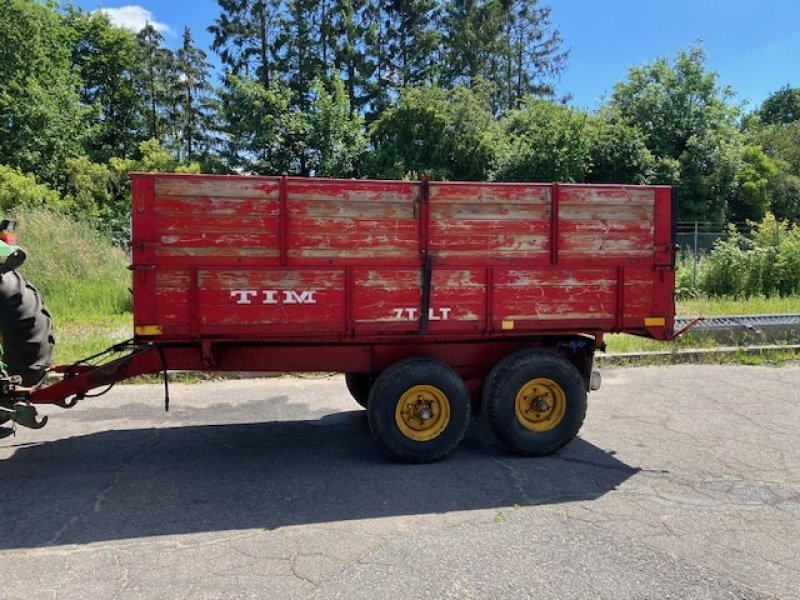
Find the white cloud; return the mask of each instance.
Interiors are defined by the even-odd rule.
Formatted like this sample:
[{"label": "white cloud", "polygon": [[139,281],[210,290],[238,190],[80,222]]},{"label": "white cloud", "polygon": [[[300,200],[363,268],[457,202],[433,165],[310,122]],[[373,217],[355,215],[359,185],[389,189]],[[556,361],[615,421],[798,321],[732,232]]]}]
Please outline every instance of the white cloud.
[{"label": "white cloud", "polygon": [[174,31],[169,25],[155,21],[152,12],[138,5],[128,5],[118,8],[102,8],[97,10],[107,15],[113,24],[136,32],[140,31],[149,23],[151,26],[164,35],[175,35]]}]

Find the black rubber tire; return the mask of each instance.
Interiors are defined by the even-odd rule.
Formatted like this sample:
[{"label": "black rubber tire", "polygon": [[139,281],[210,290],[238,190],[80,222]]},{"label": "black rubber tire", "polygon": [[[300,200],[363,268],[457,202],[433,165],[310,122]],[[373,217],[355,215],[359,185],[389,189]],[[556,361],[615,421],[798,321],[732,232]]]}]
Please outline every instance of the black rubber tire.
[{"label": "black rubber tire", "polygon": [[19,375],[22,379],[22,385],[32,387],[40,385],[43,381],[47,370],[52,364],[52,358],[55,342],[52,329],[52,320],[39,292],[16,271],[10,271],[0,276],[0,331],[4,352],[3,359],[10,375]]},{"label": "black rubber tire", "polygon": [[345,373],[345,381],[348,391],[357,403],[364,408],[367,408],[370,392],[374,384],[377,377],[376,375],[365,373]]},{"label": "black rubber tire", "polygon": [[[552,454],[575,438],[584,421],[587,407],[587,397],[584,380],[577,368],[569,361],[555,352],[537,349],[520,351],[506,357],[497,364],[488,375],[484,386],[483,405],[491,429],[504,445],[515,452],[529,456],[542,456]],[[527,383],[536,378],[547,378],[554,382],[563,390],[566,407],[562,418],[551,430],[542,432],[531,431],[522,424],[516,415],[515,406],[517,394]]]},{"label": "black rubber tire", "polygon": [[[447,365],[438,361],[422,358],[412,358],[395,363],[380,374],[373,385],[368,402],[368,421],[375,439],[390,453],[404,461],[416,463],[434,462],[445,458],[461,442],[469,425],[470,411],[469,393],[461,377]],[[397,422],[396,409],[404,394],[416,386],[433,386],[441,392],[449,406],[450,416],[442,430],[431,439],[423,441],[413,439],[404,434]]]}]

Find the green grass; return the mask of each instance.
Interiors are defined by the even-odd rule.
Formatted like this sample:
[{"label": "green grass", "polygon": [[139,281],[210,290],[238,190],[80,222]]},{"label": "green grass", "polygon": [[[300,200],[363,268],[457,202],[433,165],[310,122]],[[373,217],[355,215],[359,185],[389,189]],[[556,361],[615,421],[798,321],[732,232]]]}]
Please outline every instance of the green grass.
[{"label": "green grass", "polygon": [[800,313],[800,298],[794,296],[790,297],[757,297],[745,299],[719,298],[701,298],[689,300],[677,301],[676,314],[682,317],[726,315],[743,315]]},{"label": "green grass", "polygon": [[[702,298],[678,301],[676,305],[676,314],[681,317],[689,317],[727,315],[747,315],[800,313],[800,298],[796,297],[772,298],[757,297],[746,299],[718,298]],[[607,352],[612,353],[651,351],[668,351],[677,348],[709,348],[715,346],[716,342],[709,338],[691,334],[686,334],[672,341],[666,342],[625,334],[613,334],[606,336]]]},{"label": "green grass", "polygon": [[129,260],[126,252],[114,247],[105,239],[84,225],[57,214],[43,210],[25,210],[16,213],[18,243],[26,250],[28,257],[20,272],[39,289],[53,317],[56,342],[54,361],[58,364],[70,363],[80,358],[96,353],[114,343],[132,337],[132,326]]}]

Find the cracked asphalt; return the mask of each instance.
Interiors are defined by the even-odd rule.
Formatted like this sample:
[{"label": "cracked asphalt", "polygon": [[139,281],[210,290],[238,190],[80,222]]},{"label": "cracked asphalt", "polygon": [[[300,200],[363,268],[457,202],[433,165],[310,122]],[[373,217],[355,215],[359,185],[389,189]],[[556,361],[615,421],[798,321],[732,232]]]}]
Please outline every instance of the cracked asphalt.
[{"label": "cracked asphalt", "polygon": [[0,440],[0,507],[4,519],[0,539],[0,598],[418,598],[727,598],[800,598],[800,367],[684,366],[605,369],[602,389],[590,395],[589,413],[579,438],[552,458],[532,459],[506,454],[481,422],[474,424],[461,447],[443,462],[430,465],[401,465],[388,458],[371,439],[364,412],[348,397],[342,377],[249,379],[172,386],[172,408],[165,415],[159,385],[122,385],[101,398],[87,399],[71,410],[47,408],[52,421],[40,431],[22,430]]}]

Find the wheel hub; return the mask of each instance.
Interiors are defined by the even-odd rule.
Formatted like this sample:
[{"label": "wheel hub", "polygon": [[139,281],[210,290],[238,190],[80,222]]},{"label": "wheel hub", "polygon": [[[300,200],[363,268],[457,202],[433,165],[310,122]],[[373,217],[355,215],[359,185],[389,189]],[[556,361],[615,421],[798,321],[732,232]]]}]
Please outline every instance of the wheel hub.
[{"label": "wheel hub", "polygon": [[404,436],[414,441],[429,441],[439,436],[446,428],[450,420],[450,404],[445,394],[438,387],[426,385],[416,385],[408,389],[400,398],[397,403],[395,413],[395,420],[399,429]]},{"label": "wheel hub", "polygon": [[559,425],[563,418],[566,411],[566,395],[562,387],[552,379],[542,377],[533,379],[524,384],[519,390],[515,399],[515,415],[518,421],[525,429],[538,433],[550,431]]}]

